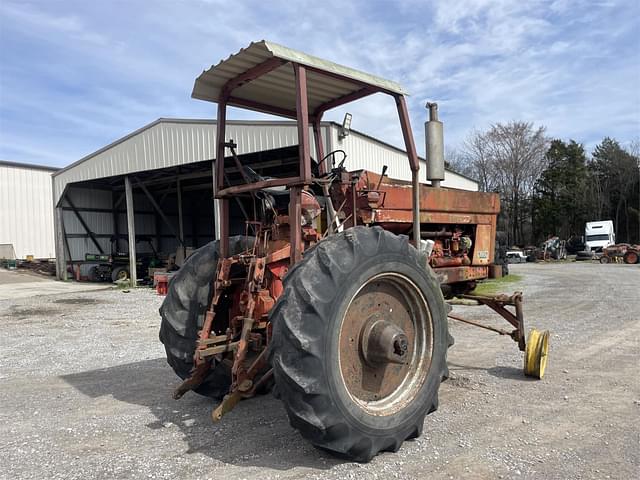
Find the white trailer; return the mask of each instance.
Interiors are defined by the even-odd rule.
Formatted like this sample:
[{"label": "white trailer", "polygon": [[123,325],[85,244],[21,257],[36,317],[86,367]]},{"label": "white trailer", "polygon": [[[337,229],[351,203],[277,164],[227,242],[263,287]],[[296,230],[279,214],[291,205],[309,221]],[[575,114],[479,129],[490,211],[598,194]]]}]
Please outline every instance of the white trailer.
[{"label": "white trailer", "polygon": [[585,230],[585,250],[589,252],[600,252],[607,247],[615,244],[615,236],[613,223],[610,219],[605,221],[587,222]]}]

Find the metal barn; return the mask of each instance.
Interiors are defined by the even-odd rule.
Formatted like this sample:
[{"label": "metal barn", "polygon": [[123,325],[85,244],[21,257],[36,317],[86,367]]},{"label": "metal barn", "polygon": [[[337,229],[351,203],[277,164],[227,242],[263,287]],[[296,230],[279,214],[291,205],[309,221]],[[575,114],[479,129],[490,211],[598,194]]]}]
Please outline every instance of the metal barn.
[{"label": "metal barn", "polygon": [[[53,174],[53,195],[55,210],[57,278],[66,278],[67,266],[71,263],[85,276],[91,264],[85,261],[87,253],[108,255],[112,252],[129,252],[131,265],[136,265],[136,254],[152,248],[160,252],[176,252],[181,247],[197,248],[214,239],[217,231],[213,192],[216,143],[216,120],[159,119]],[[237,153],[242,163],[249,166],[257,159],[269,158],[268,168],[274,173],[297,163],[297,127],[293,121],[229,121],[227,125],[227,136],[237,144]],[[364,169],[380,171],[384,165],[388,165],[387,176],[411,181],[406,153],[402,150],[353,130],[346,132],[336,123],[322,122],[321,135],[325,152],[341,149],[348,155],[345,165],[349,170]],[[448,170],[443,186],[478,191],[477,182]],[[422,159],[421,177],[426,183],[426,168]],[[128,247],[131,243],[139,245],[135,250]]]},{"label": "metal barn", "polygon": [[3,252],[0,256],[13,257],[24,260],[27,256],[43,259],[53,258],[55,254],[54,229],[54,211],[51,203],[52,195],[52,185],[51,174],[59,169],[51,167],[4,161],[0,161],[0,244]]}]

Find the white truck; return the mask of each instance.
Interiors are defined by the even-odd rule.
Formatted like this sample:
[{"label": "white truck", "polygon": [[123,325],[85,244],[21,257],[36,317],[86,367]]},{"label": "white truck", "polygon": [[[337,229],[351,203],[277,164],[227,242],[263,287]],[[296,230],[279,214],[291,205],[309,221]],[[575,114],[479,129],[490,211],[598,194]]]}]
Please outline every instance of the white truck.
[{"label": "white truck", "polygon": [[615,236],[613,223],[610,219],[605,221],[587,222],[585,230],[585,251],[594,253],[600,252],[607,247],[615,244]]}]

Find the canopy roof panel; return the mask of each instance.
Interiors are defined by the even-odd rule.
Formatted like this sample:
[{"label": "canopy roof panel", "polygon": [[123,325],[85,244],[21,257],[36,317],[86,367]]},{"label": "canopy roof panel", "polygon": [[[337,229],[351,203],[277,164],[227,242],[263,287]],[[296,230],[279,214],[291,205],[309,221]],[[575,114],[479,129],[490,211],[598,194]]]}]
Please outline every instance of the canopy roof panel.
[{"label": "canopy roof panel", "polygon": [[259,42],[255,42],[202,73],[196,80],[192,94],[193,98],[214,102],[218,102],[223,95],[229,95],[228,104],[282,115],[295,117],[296,105],[296,83],[292,62],[307,67],[307,94],[310,113],[326,110],[345,100],[354,100],[373,93],[382,92],[394,95],[406,95],[406,91],[397,83],[263,40]]}]

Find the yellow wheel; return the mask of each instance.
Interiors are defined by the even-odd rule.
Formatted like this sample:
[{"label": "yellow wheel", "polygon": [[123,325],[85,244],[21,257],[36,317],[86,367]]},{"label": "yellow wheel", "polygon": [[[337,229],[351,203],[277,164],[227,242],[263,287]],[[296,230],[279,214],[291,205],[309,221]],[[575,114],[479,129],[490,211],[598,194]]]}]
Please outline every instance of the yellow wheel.
[{"label": "yellow wheel", "polygon": [[526,346],[524,361],[524,371],[525,375],[541,379],[544,375],[547,363],[549,344],[549,337],[550,335],[548,330],[543,332],[533,329],[529,334]]}]

